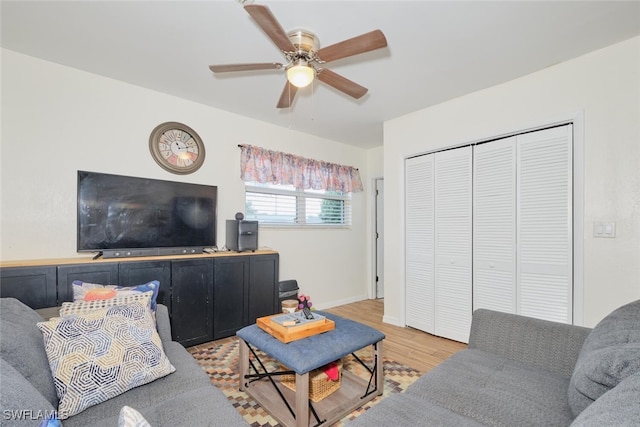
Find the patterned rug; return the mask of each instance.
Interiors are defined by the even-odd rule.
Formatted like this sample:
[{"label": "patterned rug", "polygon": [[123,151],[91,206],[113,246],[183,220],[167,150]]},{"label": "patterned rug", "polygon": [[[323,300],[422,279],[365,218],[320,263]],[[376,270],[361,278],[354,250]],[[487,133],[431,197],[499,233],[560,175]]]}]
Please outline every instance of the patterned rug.
[{"label": "patterned rug", "polygon": [[[213,384],[222,390],[232,404],[250,425],[254,427],[280,427],[279,423],[268,414],[264,409],[245,393],[238,390],[238,339],[234,336],[205,345],[200,345],[187,349],[209,376]],[[418,371],[388,359],[384,357],[384,389],[382,397],[377,397],[353,412],[334,425],[341,426],[347,421],[355,418],[389,394],[402,392],[421,375]],[[363,378],[368,379],[369,373],[350,355],[343,359],[343,368]],[[372,351],[370,347],[356,352],[359,358],[368,363],[372,361]],[[271,361],[265,364],[273,366],[275,362]]]}]

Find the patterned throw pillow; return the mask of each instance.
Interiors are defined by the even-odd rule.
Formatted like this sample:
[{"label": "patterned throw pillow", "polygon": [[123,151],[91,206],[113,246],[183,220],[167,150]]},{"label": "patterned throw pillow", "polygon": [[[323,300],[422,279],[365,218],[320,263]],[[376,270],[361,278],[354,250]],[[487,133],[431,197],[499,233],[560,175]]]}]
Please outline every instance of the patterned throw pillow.
[{"label": "patterned throw pillow", "polygon": [[131,295],[99,300],[68,302],[63,302],[59,312],[59,316],[62,317],[69,315],[86,313],[98,309],[137,302],[145,304],[147,300],[151,300],[153,296],[153,291],[132,294]]},{"label": "patterned throw pillow", "polygon": [[121,408],[119,415],[118,423],[118,427],[151,427],[144,417],[136,410],[126,405]]},{"label": "patterned throw pillow", "polygon": [[46,352],[59,399],[58,416],[62,420],[81,412],[87,408],[119,395],[131,389],[148,383],[172,373],[175,369],[166,356],[149,309],[149,297],[145,303],[137,302],[94,310],[86,313],[54,318],[46,322],[36,323],[43,335]]},{"label": "patterned throw pillow", "polygon": [[138,285],[131,287],[127,287],[115,285],[106,285],[90,283],[77,280],[72,282],[73,297],[74,301],[91,301],[102,300],[146,292],[152,291],[153,295],[151,301],[151,308],[155,313],[156,309],[156,301],[158,296],[160,283],[156,280],[147,283]]}]

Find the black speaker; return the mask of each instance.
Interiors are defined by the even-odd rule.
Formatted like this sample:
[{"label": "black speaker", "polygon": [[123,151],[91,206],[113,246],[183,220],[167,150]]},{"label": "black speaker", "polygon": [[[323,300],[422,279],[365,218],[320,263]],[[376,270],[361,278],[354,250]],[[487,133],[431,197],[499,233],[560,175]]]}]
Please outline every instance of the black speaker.
[{"label": "black speaker", "polygon": [[227,249],[238,252],[249,251],[256,251],[258,248],[258,221],[234,220],[226,220],[226,245]]}]

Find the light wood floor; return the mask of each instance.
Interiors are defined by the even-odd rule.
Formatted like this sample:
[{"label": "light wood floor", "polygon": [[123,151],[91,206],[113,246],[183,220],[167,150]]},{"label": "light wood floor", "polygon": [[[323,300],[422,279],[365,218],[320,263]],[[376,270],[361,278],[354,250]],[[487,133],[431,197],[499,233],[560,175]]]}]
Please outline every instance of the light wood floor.
[{"label": "light wood floor", "polygon": [[351,319],[370,326],[384,333],[386,337],[383,343],[383,355],[386,357],[425,373],[456,352],[467,347],[466,344],[434,336],[416,329],[399,327],[382,322],[384,311],[384,300],[365,300],[354,303],[332,308],[325,311]]}]

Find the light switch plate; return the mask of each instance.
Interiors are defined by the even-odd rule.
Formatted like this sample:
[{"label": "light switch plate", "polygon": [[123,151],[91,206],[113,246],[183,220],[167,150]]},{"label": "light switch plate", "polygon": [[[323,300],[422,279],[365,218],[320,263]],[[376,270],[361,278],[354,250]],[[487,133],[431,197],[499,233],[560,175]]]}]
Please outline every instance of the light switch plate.
[{"label": "light switch plate", "polygon": [[616,222],[593,222],[593,237],[606,238],[616,238]]}]

